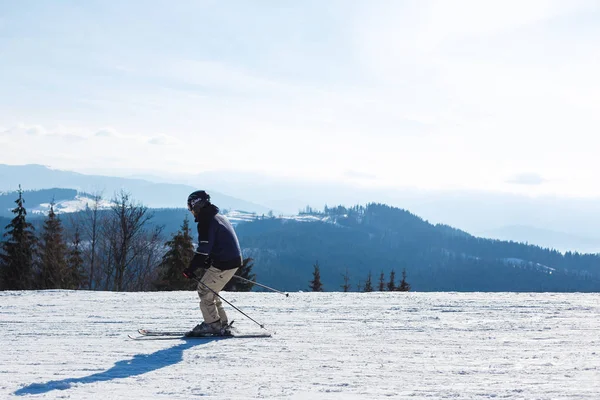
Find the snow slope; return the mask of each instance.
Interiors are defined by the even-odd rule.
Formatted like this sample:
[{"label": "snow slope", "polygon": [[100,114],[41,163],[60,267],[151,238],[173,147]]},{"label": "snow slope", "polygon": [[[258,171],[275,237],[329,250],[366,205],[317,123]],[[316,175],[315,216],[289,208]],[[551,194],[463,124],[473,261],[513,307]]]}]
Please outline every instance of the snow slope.
[{"label": "snow slope", "polygon": [[[87,206],[93,209],[95,201],[87,196],[77,195],[73,200],[65,200],[55,201],[54,206],[54,210],[56,214],[74,213],[85,210]],[[35,214],[41,214],[48,215],[52,203],[42,203],[37,206],[28,209],[28,212]],[[98,207],[99,209],[104,210],[110,209],[112,203],[108,200],[104,199],[99,202]]]},{"label": "snow slope", "polygon": [[[196,324],[199,317],[195,292],[122,293],[58,291],[0,292],[0,398],[137,399],[449,399],[600,399],[600,294],[427,293],[290,293],[289,298],[273,293],[223,293],[224,297],[275,333],[272,338],[209,340],[131,340],[126,337],[140,327],[153,328],[186,329]],[[226,305],[239,330],[245,333],[262,330]]]}]

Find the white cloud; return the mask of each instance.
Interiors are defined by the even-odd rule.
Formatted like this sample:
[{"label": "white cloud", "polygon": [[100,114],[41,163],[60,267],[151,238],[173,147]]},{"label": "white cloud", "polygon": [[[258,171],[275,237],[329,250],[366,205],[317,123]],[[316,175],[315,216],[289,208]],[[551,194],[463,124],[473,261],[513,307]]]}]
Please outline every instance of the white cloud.
[{"label": "white cloud", "polygon": [[111,127],[107,127],[96,131],[93,136],[96,138],[105,139],[111,141],[118,140],[122,142],[125,141],[130,141],[140,143],[147,143],[152,139],[147,136],[139,134],[126,134],[119,131]]},{"label": "white cloud", "polygon": [[511,183],[523,185],[541,185],[547,181],[540,175],[536,173],[522,173],[512,177],[507,180],[507,183]]},{"label": "white cloud", "polygon": [[167,135],[163,134],[148,139],[148,143],[150,144],[157,145],[176,145],[181,144],[181,141],[174,137]]},{"label": "white cloud", "polygon": [[49,138],[69,140],[84,140],[87,136],[77,131],[70,131],[61,126],[54,128],[50,128],[40,125],[31,125],[20,123],[6,129],[0,130],[0,134],[16,138],[22,138],[25,136],[34,136],[39,139],[44,138]]},{"label": "white cloud", "polygon": [[16,137],[25,135],[34,136],[38,136],[47,135],[46,129],[38,125],[26,125],[21,123],[8,128],[4,128],[2,133],[7,136],[14,136]]},{"label": "white cloud", "polygon": [[34,125],[36,126],[26,127],[23,128],[23,132],[29,135],[33,136],[37,136],[46,135],[47,131],[39,125]]},{"label": "white cloud", "polygon": [[98,130],[94,135],[94,136],[99,137],[114,138],[118,138],[122,137],[115,129],[111,128],[105,128]]}]

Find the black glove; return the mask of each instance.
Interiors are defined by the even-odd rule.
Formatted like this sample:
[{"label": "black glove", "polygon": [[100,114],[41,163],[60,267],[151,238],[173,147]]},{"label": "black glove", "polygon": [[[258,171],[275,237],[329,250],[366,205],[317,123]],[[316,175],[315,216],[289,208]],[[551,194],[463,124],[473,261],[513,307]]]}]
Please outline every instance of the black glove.
[{"label": "black glove", "polygon": [[196,278],[195,271],[196,269],[198,269],[191,266],[183,270],[183,274],[186,278],[191,279]]}]

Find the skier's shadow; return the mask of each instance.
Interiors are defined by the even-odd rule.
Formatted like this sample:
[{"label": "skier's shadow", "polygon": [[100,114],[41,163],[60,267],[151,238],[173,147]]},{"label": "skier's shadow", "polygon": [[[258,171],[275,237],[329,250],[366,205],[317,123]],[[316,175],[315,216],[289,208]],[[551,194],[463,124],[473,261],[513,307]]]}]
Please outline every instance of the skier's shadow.
[{"label": "skier's shadow", "polygon": [[33,383],[15,391],[14,394],[19,396],[30,394],[41,394],[56,390],[63,390],[68,389],[74,384],[84,384],[107,381],[140,375],[166,367],[173,365],[181,361],[183,357],[183,351],[199,344],[205,344],[219,339],[219,338],[200,340],[187,340],[183,343],[172,347],[160,350],[150,354],[138,354],[129,359],[116,362],[114,366],[105,371],[78,378],[70,378],[42,383]]}]

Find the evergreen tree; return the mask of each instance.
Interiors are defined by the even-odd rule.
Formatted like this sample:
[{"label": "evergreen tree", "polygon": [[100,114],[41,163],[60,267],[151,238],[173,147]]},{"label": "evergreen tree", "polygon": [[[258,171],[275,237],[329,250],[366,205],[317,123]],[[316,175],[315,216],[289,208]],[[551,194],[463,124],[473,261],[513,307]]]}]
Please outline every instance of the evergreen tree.
[{"label": "evergreen tree", "polygon": [[67,247],[64,241],[63,234],[63,228],[60,220],[54,211],[54,203],[51,203],[50,210],[43,227],[40,243],[40,253],[38,282],[37,287],[43,289],[55,289],[64,288],[67,278]]},{"label": "evergreen tree", "polygon": [[78,289],[88,285],[86,274],[85,275],[83,264],[84,264],[81,246],[81,239],[79,229],[76,229],[74,235],[68,255],[67,262],[67,275],[64,288],[69,289]]},{"label": "evergreen tree", "polygon": [[158,280],[153,285],[159,290],[192,290],[196,287],[197,283],[193,280],[188,279],[183,276],[183,270],[188,267],[194,255],[194,245],[190,234],[189,221],[186,215],[180,230],[173,235],[171,240],[166,242],[168,249],[163,256]]},{"label": "evergreen tree", "polygon": [[384,273],[382,270],[380,276],[379,280],[379,284],[378,289],[380,291],[384,291],[385,289],[385,281]]},{"label": "evergreen tree", "polygon": [[402,279],[400,284],[398,288],[396,289],[399,291],[410,291],[411,287],[411,285],[406,282],[406,271],[407,270],[403,269],[402,274]]},{"label": "evergreen tree", "polygon": [[322,292],[323,290],[323,286],[321,282],[320,273],[320,268],[317,260],[316,264],[314,264],[313,279],[310,283],[309,287],[311,291],[316,292]]},{"label": "evergreen tree", "polygon": [[26,290],[32,288],[33,276],[33,258],[35,245],[36,241],[32,225],[26,221],[26,210],[24,206],[25,201],[22,196],[23,192],[19,185],[18,193],[19,197],[15,202],[18,206],[11,211],[16,215],[6,227],[7,231],[4,236],[8,239],[2,243],[2,252],[0,252],[0,258],[1,288],[4,290]]},{"label": "evergreen tree", "polygon": [[343,290],[343,292],[347,292],[349,291],[351,286],[349,282],[350,280],[350,278],[347,267],[346,270],[345,274],[342,275],[344,280],[344,284],[341,286]]},{"label": "evergreen tree", "polygon": [[372,274],[370,270],[364,287],[364,292],[371,292],[373,291],[372,280]]},{"label": "evergreen tree", "polygon": [[[254,283],[241,280],[236,278],[232,278],[222,290],[229,291],[248,292],[252,290]],[[253,262],[253,258],[244,258],[243,261],[242,267],[237,271],[235,275],[250,281],[254,281],[256,279],[256,275],[252,273]]]},{"label": "evergreen tree", "polygon": [[394,291],[396,290],[395,281],[395,271],[392,269],[390,273],[390,279],[387,285],[389,291]]}]

